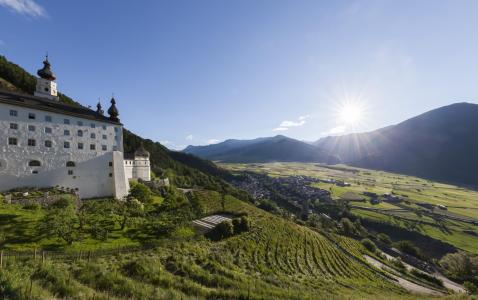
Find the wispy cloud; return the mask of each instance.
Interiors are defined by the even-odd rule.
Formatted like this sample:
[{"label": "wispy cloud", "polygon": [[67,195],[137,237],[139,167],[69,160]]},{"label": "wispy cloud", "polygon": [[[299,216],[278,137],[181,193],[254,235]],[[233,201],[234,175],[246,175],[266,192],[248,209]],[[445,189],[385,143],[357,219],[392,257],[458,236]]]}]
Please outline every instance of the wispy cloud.
[{"label": "wispy cloud", "polygon": [[39,5],[33,0],[0,0],[0,5],[6,7],[11,10],[18,13],[29,16],[34,17],[46,17],[47,15],[46,11],[43,7]]},{"label": "wispy cloud", "polygon": [[292,127],[298,127],[302,126],[307,123],[306,122],[307,119],[310,118],[310,115],[302,115],[304,116],[300,116],[297,121],[293,121],[287,120],[281,122],[279,126],[273,129],[273,131],[285,131]]},{"label": "wispy cloud", "polygon": [[171,141],[167,140],[160,140],[160,142],[159,140],[160,144],[165,145],[163,146],[170,145],[173,143]]},{"label": "wispy cloud", "polygon": [[187,135],[185,138],[187,141],[192,141],[194,137],[192,134]]}]

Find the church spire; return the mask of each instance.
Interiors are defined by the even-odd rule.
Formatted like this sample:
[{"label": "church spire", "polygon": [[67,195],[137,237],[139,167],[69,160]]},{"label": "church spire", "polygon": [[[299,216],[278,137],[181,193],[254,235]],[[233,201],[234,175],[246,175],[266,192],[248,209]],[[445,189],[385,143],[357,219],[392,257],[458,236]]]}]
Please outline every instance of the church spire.
[{"label": "church spire", "polygon": [[102,108],[101,102],[99,98],[97,106],[97,110],[96,112],[101,115],[104,115],[104,110]]},{"label": "church spire", "polygon": [[111,100],[111,105],[109,109],[108,108],[108,112],[110,120],[117,122],[119,122],[119,117],[118,119],[119,114],[118,110],[116,106],[116,102],[114,96],[113,96]]},{"label": "church spire", "polygon": [[48,60],[48,54],[47,54],[44,61],[43,62],[44,65],[43,68],[38,70],[37,73],[39,77],[52,81],[56,79],[56,78],[52,71],[51,70],[51,66]]}]

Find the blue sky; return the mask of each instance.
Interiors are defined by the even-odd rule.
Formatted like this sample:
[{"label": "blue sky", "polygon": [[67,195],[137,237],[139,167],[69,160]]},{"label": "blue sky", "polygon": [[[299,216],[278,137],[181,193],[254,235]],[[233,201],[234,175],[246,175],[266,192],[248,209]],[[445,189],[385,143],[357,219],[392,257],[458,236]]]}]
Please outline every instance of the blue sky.
[{"label": "blue sky", "polygon": [[[60,91],[87,105],[94,106],[100,97],[105,107],[114,91],[124,126],[144,137],[163,142],[167,147],[179,149],[189,144],[206,144],[230,138],[251,138],[281,134],[304,140],[315,140],[325,135],[370,130],[393,124],[428,110],[456,102],[477,102],[478,98],[478,1],[302,1],[298,0],[182,1],[112,1],[0,0],[0,53],[33,73],[40,67],[44,54],[48,51]],[[354,103],[362,111],[357,121],[350,125],[340,115],[348,103]]]}]

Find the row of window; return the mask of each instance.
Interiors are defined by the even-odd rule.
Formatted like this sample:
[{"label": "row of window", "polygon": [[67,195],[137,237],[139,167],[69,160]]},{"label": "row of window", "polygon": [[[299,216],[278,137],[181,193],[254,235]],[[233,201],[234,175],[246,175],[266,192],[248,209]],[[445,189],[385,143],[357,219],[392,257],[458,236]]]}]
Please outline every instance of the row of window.
[{"label": "row of window", "polygon": [[[41,162],[37,160],[30,160],[28,164],[31,167],[39,167],[41,166]],[[66,167],[76,167],[76,163],[73,161],[67,161],[66,163]],[[108,163],[111,168],[113,165],[113,163],[111,161]]]},{"label": "row of window", "polygon": [[[10,116],[14,117],[18,117],[18,111],[16,110],[10,110]],[[52,116],[46,115],[44,117],[45,122],[53,122],[53,120]],[[34,113],[28,113],[28,118],[34,120],[36,119],[36,114]],[[63,124],[71,124],[70,119],[63,119]],[[78,126],[82,126],[84,125],[83,121],[78,120],[77,123]],[[92,128],[96,128],[96,124],[94,123],[90,123],[90,127]],[[115,132],[118,132],[119,128],[117,127],[114,128]],[[102,125],[102,127],[105,131],[107,128],[105,125]]]},{"label": "row of window", "polygon": [[[28,125],[28,131],[35,132],[36,130],[36,126],[34,125]],[[10,123],[10,129],[17,130],[18,128],[18,124],[14,123]],[[63,131],[63,135],[68,136],[70,136],[70,130],[68,129],[64,129]],[[45,127],[45,133],[52,133],[52,131],[51,127]],[[78,130],[77,132],[77,136],[82,137],[83,135],[83,130]],[[91,134],[90,132],[90,138],[95,139],[96,139],[96,133],[92,132]],[[105,134],[102,135],[103,140],[109,139],[107,138],[109,137]]]},{"label": "row of window", "polygon": [[[18,145],[18,139],[14,137],[9,137],[8,141],[9,145]],[[35,139],[28,139],[27,144],[32,147],[37,146],[37,143]],[[45,147],[50,148],[52,147],[52,141],[48,140],[45,140],[44,145]],[[71,143],[68,141],[64,141],[63,145],[65,149],[67,149],[71,148]],[[77,145],[77,146],[79,150],[83,150],[84,148],[84,144],[80,142]],[[90,150],[96,150],[96,144],[90,144]],[[101,150],[103,151],[107,151],[107,146],[105,145],[101,145]],[[116,146],[114,146],[112,150],[116,151]]]},{"label": "row of window", "polygon": [[[10,123],[10,129],[14,130],[18,130],[18,128],[19,128],[17,123]],[[34,125],[28,125],[28,131],[33,132],[37,131],[36,130],[36,126]],[[52,133],[52,128],[50,127],[45,127],[45,133],[50,134]],[[79,137],[83,137],[83,130],[78,130],[77,132],[77,136]],[[64,136],[70,136],[70,130],[66,129],[64,131]],[[96,133],[91,133],[89,138],[96,139]],[[103,141],[107,139],[107,135],[103,134],[102,137]]]}]

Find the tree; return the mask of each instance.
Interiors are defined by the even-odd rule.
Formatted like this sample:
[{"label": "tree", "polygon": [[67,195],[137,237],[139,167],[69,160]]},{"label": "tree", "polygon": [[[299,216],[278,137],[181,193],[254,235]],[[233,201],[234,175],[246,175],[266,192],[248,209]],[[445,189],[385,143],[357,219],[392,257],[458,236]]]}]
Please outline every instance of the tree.
[{"label": "tree", "polygon": [[473,295],[478,294],[478,287],[473,283],[469,281],[465,281],[463,285],[469,294]]},{"label": "tree", "polygon": [[[45,215],[39,228],[41,233],[46,233],[44,234],[55,236],[63,240],[69,244],[71,244],[80,237],[78,228],[79,226],[79,220],[72,202],[68,203],[67,201],[63,200],[59,203],[63,204],[60,207],[53,205],[50,207]],[[64,207],[61,207],[66,204],[68,204]]]},{"label": "tree", "polygon": [[454,253],[450,253],[446,255],[440,260],[439,264],[444,270],[446,274],[452,277],[457,278],[461,280],[473,279],[474,276],[478,276],[478,257],[468,254],[464,252],[458,252]]},{"label": "tree", "polygon": [[383,244],[388,245],[388,246],[392,244],[392,242],[389,236],[383,233],[381,233],[377,235],[378,242],[379,241],[383,243]]},{"label": "tree", "polygon": [[121,219],[120,224],[121,230],[124,230],[127,224],[133,224],[139,218],[144,217],[144,205],[136,199],[133,198],[123,202],[118,203],[117,208],[117,212]]},{"label": "tree", "polygon": [[207,237],[208,237],[213,240],[219,240],[224,239],[230,237],[234,234],[234,229],[233,225],[231,221],[224,221],[220,223],[216,226],[216,227],[209,232],[208,231]]},{"label": "tree", "polygon": [[147,203],[151,202],[152,198],[152,193],[150,189],[145,185],[141,183],[136,183],[131,187],[130,192],[130,196],[137,199],[143,203]]},{"label": "tree", "polygon": [[340,221],[340,225],[341,231],[344,235],[353,236],[355,233],[355,228],[353,223],[347,218],[342,218]]},{"label": "tree", "polygon": [[395,242],[395,247],[401,251],[407,254],[414,256],[418,258],[421,258],[421,253],[419,248],[414,245],[411,241],[400,241],[396,243]]},{"label": "tree", "polygon": [[250,222],[248,218],[249,217],[243,216],[240,218],[236,218],[232,220],[234,234],[240,234],[240,233],[249,231],[250,227]]},{"label": "tree", "polygon": [[369,239],[367,237],[366,239],[362,239],[362,241],[361,242],[364,247],[371,252],[374,253],[376,250],[377,249],[375,243]]}]

